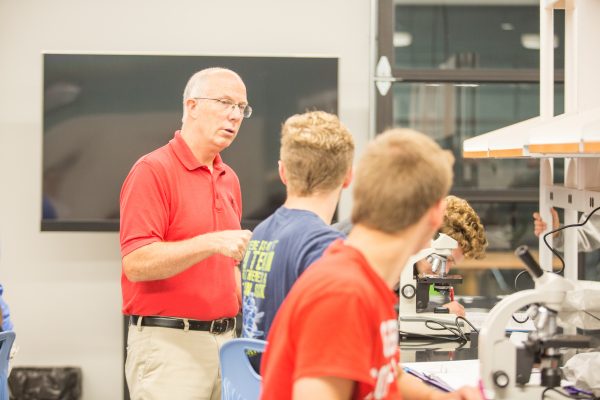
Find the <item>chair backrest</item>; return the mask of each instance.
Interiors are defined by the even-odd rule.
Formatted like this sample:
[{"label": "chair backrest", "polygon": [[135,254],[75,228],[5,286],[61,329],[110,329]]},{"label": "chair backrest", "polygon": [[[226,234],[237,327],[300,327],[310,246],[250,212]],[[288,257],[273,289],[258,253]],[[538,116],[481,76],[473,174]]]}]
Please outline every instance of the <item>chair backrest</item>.
[{"label": "chair backrest", "polygon": [[15,334],[14,331],[4,331],[0,333],[0,400],[9,400],[8,380],[8,372],[10,352],[15,338]]},{"label": "chair backrest", "polygon": [[246,353],[247,350],[252,350],[258,352],[263,352],[267,342],[257,339],[240,338],[233,339],[223,344],[220,350],[221,375],[222,383],[222,400],[256,400],[259,398],[261,378],[255,371],[250,362]]}]

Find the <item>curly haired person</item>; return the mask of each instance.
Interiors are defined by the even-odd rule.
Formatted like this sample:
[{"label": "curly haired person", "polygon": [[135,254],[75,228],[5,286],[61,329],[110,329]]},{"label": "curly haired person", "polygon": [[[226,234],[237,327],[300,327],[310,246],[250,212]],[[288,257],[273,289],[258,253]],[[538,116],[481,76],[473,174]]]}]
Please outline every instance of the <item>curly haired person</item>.
[{"label": "curly haired person", "polygon": [[439,231],[453,238],[458,242],[458,247],[452,252],[452,258],[448,260],[448,266],[454,265],[465,259],[480,259],[485,257],[485,251],[488,243],[484,229],[479,217],[467,201],[458,197],[450,195],[446,197],[446,210],[443,223]]}]

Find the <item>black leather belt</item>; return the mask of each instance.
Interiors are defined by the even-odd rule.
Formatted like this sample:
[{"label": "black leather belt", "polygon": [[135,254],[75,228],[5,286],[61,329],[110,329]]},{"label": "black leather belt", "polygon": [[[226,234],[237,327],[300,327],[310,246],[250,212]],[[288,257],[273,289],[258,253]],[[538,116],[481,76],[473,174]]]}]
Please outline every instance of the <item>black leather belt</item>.
[{"label": "black leather belt", "polygon": [[130,324],[137,325],[140,318],[141,318],[141,326],[160,327],[186,330],[207,331],[213,334],[221,334],[226,332],[235,328],[235,318],[226,318],[209,321],[203,321],[188,319],[166,317],[146,316],[140,316],[132,315],[130,318]]}]

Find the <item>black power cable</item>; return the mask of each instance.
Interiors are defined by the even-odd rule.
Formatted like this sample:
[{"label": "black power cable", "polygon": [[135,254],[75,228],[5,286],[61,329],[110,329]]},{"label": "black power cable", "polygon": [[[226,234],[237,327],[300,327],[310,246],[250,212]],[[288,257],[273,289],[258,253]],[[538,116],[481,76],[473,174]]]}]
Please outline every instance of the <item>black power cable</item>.
[{"label": "black power cable", "polygon": [[[587,217],[583,222],[575,224],[571,224],[560,227],[547,233],[543,236],[543,240],[545,244],[548,248],[560,261],[562,266],[560,270],[555,273],[559,274],[563,272],[565,267],[565,262],[563,258],[558,251],[557,251],[548,243],[547,238],[550,235],[561,231],[567,228],[574,227],[578,227],[582,226],[587,223],[591,216],[599,210],[600,210],[600,207],[597,207],[589,213]],[[519,272],[515,278],[514,283],[515,290],[518,290],[517,284],[518,280],[527,270]]]},{"label": "black power cable", "polygon": [[563,272],[565,267],[565,262],[562,256],[548,243],[547,238],[550,235],[561,231],[568,228],[575,227],[580,227],[587,223],[593,214],[600,210],[600,206],[591,211],[583,222],[579,223],[566,225],[553,230],[547,233],[543,236],[543,240],[545,244],[548,248],[560,261],[562,265],[561,269],[555,273],[559,274]]}]

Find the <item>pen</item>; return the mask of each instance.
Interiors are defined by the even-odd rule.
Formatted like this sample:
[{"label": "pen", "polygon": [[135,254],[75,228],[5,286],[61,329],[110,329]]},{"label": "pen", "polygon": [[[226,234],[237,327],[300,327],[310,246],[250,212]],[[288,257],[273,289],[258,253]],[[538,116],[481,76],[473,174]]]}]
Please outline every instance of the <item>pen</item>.
[{"label": "pen", "polygon": [[454,389],[450,387],[445,383],[441,381],[434,376],[421,372],[412,369],[408,367],[403,367],[404,371],[416,377],[424,382],[441,390],[445,392],[450,392]]},{"label": "pen", "polygon": [[569,394],[572,395],[579,395],[583,394],[584,395],[591,396],[595,395],[592,392],[577,388],[578,387],[570,386],[566,386],[562,388]]},{"label": "pen", "polygon": [[454,288],[452,287],[450,287],[449,292],[450,296],[450,300],[453,301],[454,301]]},{"label": "pen", "polygon": [[483,386],[483,382],[480,378],[479,383],[479,388],[481,395],[484,400],[487,400],[487,398],[485,394],[485,391]]}]

